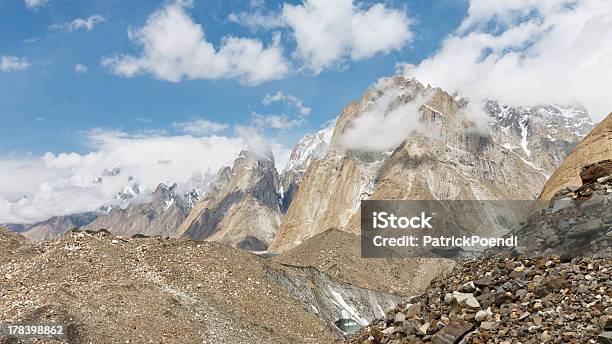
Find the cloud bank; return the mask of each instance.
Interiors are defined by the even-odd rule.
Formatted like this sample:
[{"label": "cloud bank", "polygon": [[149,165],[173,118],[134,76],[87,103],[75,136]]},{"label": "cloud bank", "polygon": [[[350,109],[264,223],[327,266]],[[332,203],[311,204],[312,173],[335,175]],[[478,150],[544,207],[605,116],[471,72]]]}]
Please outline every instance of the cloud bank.
[{"label": "cloud bank", "polygon": [[408,75],[441,87],[450,92],[456,92],[478,100],[491,98],[516,105],[531,105],[541,103],[571,104],[580,103],[586,107],[593,118],[599,121],[612,111],[612,106],[609,101],[609,86],[612,81],[612,2],[605,0],[529,0],[496,2],[484,0],[471,0],[467,16],[457,31],[444,40],[441,47],[434,55],[408,70]]}]

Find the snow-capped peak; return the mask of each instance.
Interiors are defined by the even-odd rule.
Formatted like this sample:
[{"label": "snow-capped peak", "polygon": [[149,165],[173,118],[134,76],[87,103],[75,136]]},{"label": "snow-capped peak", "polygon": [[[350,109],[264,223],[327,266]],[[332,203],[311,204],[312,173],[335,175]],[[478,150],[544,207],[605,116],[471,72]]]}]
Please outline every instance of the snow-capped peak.
[{"label": "snow-capped peak", "polygon": [[309,134],[303,137],[296,145],[292,151],[289,161],[284,170],[286,171],[291,170],[300,172],[304,172],[313,160],[316,160],[322,157],[328,150],[333,132],[333,125],[319,131],[314,134]]}]

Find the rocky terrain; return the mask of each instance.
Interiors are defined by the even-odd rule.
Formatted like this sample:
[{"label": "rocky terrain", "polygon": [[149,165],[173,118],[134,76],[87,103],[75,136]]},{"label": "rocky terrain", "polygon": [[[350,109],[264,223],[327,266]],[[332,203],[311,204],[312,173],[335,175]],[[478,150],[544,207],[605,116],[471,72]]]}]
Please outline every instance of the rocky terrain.
[{"label": "rocky terrain", "polygon": [[[358,319],[363,326],[383,314],[384,310],[403,300],[399,297],[349,284],[314,269],[290,267],[220,243],[195,241],[186,239],[132,238],[117,237],[107,232],[71,231],[54,241],[32,242],[0,228],[0,324],[47,323],[63,324],[68,327],[68,336],[45,342],[144,343],[329,343],[342,337],[343,333],[336,323],[340,320]],[[0,337],[2,343],[14,341],[6,337]]]},{"label": "rocky terrain", "polygon": [[582,186],[565,188],[558,191],[545,209],[530,217],[522,227],[513,234],[519,237],[521,247],[516,248],[514,253],[534,255],[589,255],[596,254],[602,257],[612,257],[612,160],[606,160],[585,166],[581,170],[580,175],[582,182]]},{"label": "rocky terrain", "polygon": [[465,264],[455,269],[449,277],[434,282],[426,293],[394,308],[383,318],[377,321],[349,339],[350,343],[370,344],[379,343],[430,343],[435,344],[470,343],[609,343],[612,338],[612,281],[611,277],[612,261],[609,257],[596,259],[583,257],[572,260],[552,257],[547,259],[507,258],[480,260]]},{"label": "rocky terrain", "polygon": [[[545,207],[537,206],[516,234],[523,245],[511,250],[490,249],[480,259],[457,265],[451,273],[434,281],[425,293],[389,311],[386,315],[349,338],[349,342],[366,344],[393,343],[612,343],[612,262],[610,245],[612,241],[612,164],[609,151],[591,147],[583,142],[592,143],[594,135],[600,143],[612,137],[611,131],[604,135],[600,125],[594,129],[561,165],[560,169],[566,172],[570,169],[576,174],[567,178],[575,185],[558,190],[551,201],[541,201]],[[582,153],[592,162],[577,168],[573,164]]]},{"label": "rocky terrain", "polygon": [[203,239],[225,243],[244,249],[257,251],[266,250],[269,244],[275,236],[282,219],[281,204],[281,197],[279,193],[279,177],[274,164],[274,159],[271,153],[266,157],[257,156],[251,152],[243,151],[235,161],[232,168],[225,168],[220,171],[212,191],[208,192],[202,200],[196,204],[182,224],[172,233],[172,237],[179,237],[183,236],[198,240]]}]

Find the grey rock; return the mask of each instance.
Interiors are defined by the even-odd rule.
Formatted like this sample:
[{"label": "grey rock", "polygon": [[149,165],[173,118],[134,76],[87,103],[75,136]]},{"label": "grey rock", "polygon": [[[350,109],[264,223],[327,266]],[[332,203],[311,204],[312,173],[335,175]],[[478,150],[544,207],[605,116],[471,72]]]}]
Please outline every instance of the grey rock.
[{"label": "grey rock", "polygon": [[463,292],[470,293],[475,291],[476,289],[475,284],[472,282],[468,282],[462,285],[460,290]]},{"label": "grey rock", "polygon": [[598,338],[598,342],[601,344],[612,344],[612,331],[607,331],[599,334]]},{"label": "grey rock", "polygon": [[487,287],[493,285],[494,283],[493,279],[492,279],[488,277],[484,277],[473,281],[474,285],[479,288]]},{"label": "grey rock", "polygon": [[600,195],[594,195],[588,200],[581,204],[580,209],[588,215],[591,214],[604,206],[604,202],[606,201],[607,197],[608,196]]},{"label": "grey rock", "polygon": [[389,335],[393,333],[395,329],[394,325],[389,327],[381,331],[384,334]]},{"label": "grey rock", "polygon": [[487,312],[483,310],[481,310],[477,312],[475,316],[475,321],[480,322],[486,319],[487,315]]},{"label": "grey rock", "polygon": [[568,208],[572,206],[574,202],[571,198],[561,198],[555,202],[552,211],[552,213],[556,213],[564,209]]},{"label": "grey rock", "polygon": [[598,219],[593,219],[575,226],[568,231],[568,236],[573,237],[577,237],[592,234],[604,228],[604,225],[602,221]]}]

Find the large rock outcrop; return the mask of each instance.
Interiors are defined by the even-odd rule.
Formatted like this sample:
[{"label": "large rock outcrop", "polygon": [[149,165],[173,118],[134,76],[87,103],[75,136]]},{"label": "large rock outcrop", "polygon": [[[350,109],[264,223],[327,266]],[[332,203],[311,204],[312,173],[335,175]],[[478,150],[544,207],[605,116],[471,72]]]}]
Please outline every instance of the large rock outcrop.
[{"label": "large rock outcrop", "polygon": [[279,186],[279,179],[272,156],[260,157],[248,151],[243,151],[235,161],[232,168],[225,168],[220,171],[212,191],[208,192],[202,200],[196,205],[188,216],[172,235],[174,238],[183,236],[198,240],[218,241],[240,248],[250,250],[265,250],[276,234],[282,218],[281,205],[281,198],[278,192]]},{"label": "large rock outcrop", "polygon": [[540,199],[547,200],[552,198],[556,192],[569,186],[580,186],[582,183],[580,177],[581,167],[607,159],[612,159],[612,113],[601,122],[577,145],[573,151],[558,167],[546,183],[539,197]]}]

